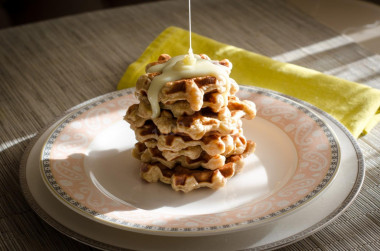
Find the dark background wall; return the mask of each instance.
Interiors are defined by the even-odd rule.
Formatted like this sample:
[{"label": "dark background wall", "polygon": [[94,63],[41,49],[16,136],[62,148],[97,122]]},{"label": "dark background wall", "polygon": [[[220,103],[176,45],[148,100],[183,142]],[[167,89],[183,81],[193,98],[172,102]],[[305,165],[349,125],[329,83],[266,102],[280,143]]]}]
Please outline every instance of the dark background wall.
[{"label": "dark background wall", "polygon": [[[23,24],[69,15],[90,11],[103,9],[134,4],[138,4],[155,1],[160,1],[158,0],[0,0],[0,29]],[[356,0],[359,1],[368,1],[380,5],[380,0]],[[230,0],[234,2],[238,0]]]},{"label": "dark background wall", "polygon": [[58,17],[90,11],[133,4],[139,4],[159,0],[0,0],[0,29],[3,28],[44,20]]}]

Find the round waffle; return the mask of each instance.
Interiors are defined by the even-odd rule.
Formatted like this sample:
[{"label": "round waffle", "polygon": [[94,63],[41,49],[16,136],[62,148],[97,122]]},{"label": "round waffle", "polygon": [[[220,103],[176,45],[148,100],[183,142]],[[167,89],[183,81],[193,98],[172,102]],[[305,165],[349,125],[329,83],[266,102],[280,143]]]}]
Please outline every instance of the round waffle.
[{"label": "round waffle", "polygon": [[[168,105],[180,101],[186,101],[193,111],[199,111],[204,105],[204,101],[210,103],[215,98],[215,94],[224,95],[224,96],[233,95],[238,91],[238,86],[234,80],[230,79],[227,81],[218,80],[215,76],[207,76],[203,77],[198,77],[168,82],[164,85],[158,95],[160,103]],[[159,74],[155,73],[149,73],[140,77],[136,85],[136,96],[140,99],[146,98],[149,87],[153,78]],[[207,93],[214,93],[213,96]],[[213,103],[217,105],[217,102]]]},{"label": "round waffle", "polygon": [[[238,90],[238,86],[234,80],[229,78],[218,78],[214,76],[200,76],[198,77],[188,78],[171,81],[165,83],[158,93],[158,101],[166,105],[181,101],[187,101],[193,111],[199,111],[203,106],[204,95],[210,92],[228,95],[234,95]],[[170,55],[161,55],[158,61],[147,65],[146,69],[147,73],[140,76],[136,84],[136,94],[139,99],[146,97],[153,79],[162,73],[158,72],[148,72],[156,65],[165,63],[170,59]],[[221,61],[211,61],[213,64],[222,66],[224,72],[229,73],[233,65],[227,60],[223,60]],[[201,58],[211,60],[205,55],[201,55]],[[206,96],[206,102],[208,97]]]},{"label": "round waffle", "polygon": [[214,170],[220,167],[225,164],[225,159],[231,156],[243,154],[246,150],[248,148],[252,149],[252,144],[255,144],[251,141],[246,141],[244,137],[240,136],[235,138],[234,144],[230,144],[227,151],[223,153],[211,155],[204,151],[202,149],[200,146],[193,146],[182,149],[178,151],[174,151],[166,150],[162,151],[155,147],[150,147],[140,142],[137,143],[133,153],[134,156],[139,159],[143,162],[158,162],[172,169],[177,163],[184,167],[192,169],[202,166],[204,168]]},{"label": "round waffle", "polygon": [[200,167],[193,169],[186,168],[180,165],[176,165],[172,169],[158,162],[147,163],[143,163],[140,170],[141,177],[148,182],[156,182],[160,181],[167,184],[170,184],[175,191],[189,192],[202,187],[206,187],[216,189],[224,186],[228,179],[232,177],[241,170],[244,164],[244,158],[249,154],[253,152],[255,145],[253,143],[248,145],[245,152],[240,155],[234,155],[227,158],[224,165],[217,169],[211,170]]},{"label": "round waffle", "polygon": [[243,148],[244,148],[246,144],[246,140],[242,133],[242,129],[240,129],[238,133],[233,135],[226,135],[222,136],[221,134],[215,132],[211,132],[203,137],[199,140],[194,140],[187,136],[183,136],[171,134],[167,135],[159,135],[153,139],[144,140],[139,140],[140,142],[144,142],[146,146],[152,148],[157,147],[161,151],[170,151],[177,152],[183,149],[190,147],[198,146],[205,152],[210,155],[222,154],[227,156],[231,154],[235,154]]},{"label": "round waffle", "polygon": [[140,112],[141,103],[133,105],[129,108],[125,117],[125,120],[129,122],[132,128],[137,132],[139,128],[143,127],[148,121],[152,121],[158,130],[158,134],[175,134],[186,135],[195,140],[199,140],[201,138],[207,133],[211,131],[216,131],[223,135],[235,134],[237,129],[241,128],[241,118],[251,119],[255,117],[256,113],[256,109],[254,103],[247,101],[241,101],[236,97],[230,96],[228,99],[228,105],[223,108],[218,112],[214,112],[209,108],[202,108],[199,112],[195,112],[191,115],[176,117],[168,110],[162,110],[160,116],[152,120],[148,117],[143,116],[147,113]]}]

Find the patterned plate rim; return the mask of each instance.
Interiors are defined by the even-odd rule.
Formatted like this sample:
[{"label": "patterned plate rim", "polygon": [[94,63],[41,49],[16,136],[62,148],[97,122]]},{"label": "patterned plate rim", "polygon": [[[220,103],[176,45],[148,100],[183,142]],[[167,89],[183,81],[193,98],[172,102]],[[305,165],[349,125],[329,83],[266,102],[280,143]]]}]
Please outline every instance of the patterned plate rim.
[{"label": "patterned plate rim", "polygon": [[134,92],[134,88],[127,89],[120,91],[111,93],[103,98],[92,103],[89,103],[78,110],[75,110],[68,114],[66,118],[56,126],[48,137],[41,151],[40,169],[44,182],[55,197],[68,206],[72,208],[76,211],[89,218],[124,229],[139,232],[155,234],[181,235],[186,234],[201,235],[206,233],[213,234],[229,231],[245,229],[251,227],[277,219],[301,207],[310,201],[327,188],[334,178],[339,168],[340,155],[339,144],[335,134],[325,121],[304,104],[300,103],[293,99],[263,89],[244,86],[240,88],[251,93],[255,93],[271,97],[291,105],[299,109],[308,116],[312,118],[323,130],[329,140],[332,152],[336,153],[324,178],[321,183],[316,186],[313,191],[308,194],[300,200],[288,207],[279,211],[260,217],[242,222],[205,228],[203,227],[178,229],[178,228],[155,227],[153,226],[136,224],[128,222],[120,222],[120,220],[114,219],[93,210],[82,205],[66,194],[62,188],[58,185],[50,171],[49,164],[47,160],[49,152],[49,146],[53,143],[52,138],[58,135],[61,129],[77,117],[96,106],[111,100]]}]

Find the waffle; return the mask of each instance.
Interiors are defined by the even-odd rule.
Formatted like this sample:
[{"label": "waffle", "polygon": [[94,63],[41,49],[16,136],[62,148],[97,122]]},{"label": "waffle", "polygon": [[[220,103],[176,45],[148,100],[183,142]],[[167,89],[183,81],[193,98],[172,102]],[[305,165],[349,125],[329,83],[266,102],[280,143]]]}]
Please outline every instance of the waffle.
[{"label": "waffle", "polygon": [[251,141],[246,141],[243,135],[235,138],[234,144],[228,145],[228,149],[224,153],[211,155],[204,151],[202,149],[200,146],[193,146],[182,149],[178,151],[173,151],[167,150],[161,151],[156,147],[148,146],[140,142],[137,143],[133,153],[134,156],[143,162],[158,162],[172,169],[177,163],[184,167],[191,169],[201,166],[206,169],[214,170],[224,165],[227,158],[234,155],[239,155],[244,153],[247,148],[253,148],[250,146],[254,143]]},{"label": "waffle", "polygon": [[[140,160],[145,163],[159,163],[171,169],[178,165],[178,164],[184,168],[193,169],[199,168],[200,166],[206,169],[214,170],[224,165],[226,160],[226,156],[220,155],[210,156],[205,153],[201,151],[197,157],[195,158],[190,157],[183,154],[178,155],[172,159],[169,155],[169,161],[167,158],[158,148],[145,148],[141,145],[142,146],[136,146],[133,152],[133,155]],[[189,151],[193,151],[190,148]],[[136,144],[141,144],[140,142]]]},{"label": "waffle", "polygon": [[[180,80],[172,82],[167,82],[161,90],[159,94],[159,99],[161,108],[164,108],[168,106],[173,109],[172,105],[178,102],[183,103],[179,109],[175,109],[175,111],[179,112],[183,111],[184,105],[185,103],[186,105],[185,111],[198,111],[203,107],[211,107],[216,112],[227,103],[227,97],[230,96],[235,95],[239,88],[236,82],[230,78],[227,84],[217,80],[214,76],[207,76],[205,77],[200,77],[189,79]],[[152,73],[150,74],[146,74],[140,77],[136,85],[136,95],[140,101],[144,102],[149,104],[147,107],[150,108],[149,102],[147,98],[147,93],[151,82],[154,77],[158,75],[157,73]],[[224,101],[223,103],[219,101]]]},{"label": "waffle", "polygon": [[170,55],[166,54],[161,54],[156,62],[152,62],[146,65],[145,70],[147,73],[147,70],[151,67],[155,65],[164,63],[168,61],[171,57]]},{"label": "waffle", "polygon": [[[211,76],[207,76],[205,77],[198,77],[194,78],[175,81],[171,82],[167,82],[163,87],[159,93],[158,98],[161,103],[166,104],[170,104],[179,101],[187,101],[193,111],[198,111],[202,108],[203,104],[203,98],[205,94],[212,92],[226,95],[231,94],[233,95],[239,89],[234,85],[234,81],[219,80],[215,77]],[[140,77],[136,85],[136,94],[139,99],[142,97],[146,97],[150,84],[152,80],[158,74],[154,73],[150,73],[152,74],[147,74],[142,77]],[[226,81],[227,83],[223,82]]]},{"label": "waffle", "polygon": [[212,132],[206,135],[199,140],[194,140],[187,136],[183,136],[171,134],[167,135],[155,135],[151,134],[154,138],[143,140],[143,138],[139,138],[139,142],[144,142],[146,146],[152,148],[157,147],[161,151],[172,151],[177,152],[185,148],[191,147],[198,146],[205,152],[210,155],[214,155],[219,154],[228,155],[233,154],[241,150],[246,144],[246,140],[242,133],[242,129],[240,129],[238,133],[233,135],[227,135],[223,136],[218,133]]},{"label": "waffle", "polygon": [[[210,92],[204,95],[203,98],[202,108],[210,107],[213,112],[218,112],[224,107],[228,104],[228,97],[231,96],[231,93],[225,94],[226,93]],[[183,100],[179,100],[181,101],[169,102],[160,104],[161,109],[169,110],[173,113],[174,117],[178,117],[186,115],[193,115],[196,111],[190,106],[189,102]],[[140,99],[140,101],[146,103],[142,105],[150,110],[150,105],[148,100],[145,96]],[[149,106],[145,105],[148,103]]]},{"label": "waffle", "polygon": [[[187,102],[193,111],[199,111],[203,106],[204,97],[205,99],[212,98],[205,94],[212,92],[213,93],[217,93],[226,96],[235,94],[238,90],[238,86],[234,80],[230,78],[225,79],[223,78],[218,78],[214,76],[202,76],[198,77],[190,78],[166,82],[158,94],[158,99],[161,104],[170,105],[175,102],[182,101],[187,101]],[[161,74],[158,72],[148,72],[151,68],[151,66],[164,63],[171,58],[167,55],[162,55],[157,62],[149,64],[146,68],[147,73],[140,76],[136,84],[136,95],[140,101],[145,97],[146,97],[153,78]],[[224,66],[224,71],[229,74],[232,67],[231,63],[227,60],[223,60],[221,61],[211,61],[215,64]],[[202,58],[208,58],[207,56],[203,55]],[[219,104],[219,102],[213,102],[213,104]]]},{"label": "waffle", "polygon": [[224,165],[217,169],[213,170],[202,168],[192,169],[186,168],[180,165],[176,165],[172,169],[158,162],[148,163],[143,163],[140,170],[140,174],[143,179],[151,183],[160,181],[167,184],[171,184],[172,188],[176,191],[190,192],[191,191],[202,187],[206,187],[215,189],[223,187],[226,183],[228,179],[232,177],[240,171],[244,164],[244,158],[249,154],[253,152],[255,145],[253,143],[248,145],[245,152],[240,155],[234,155],[227,158]]},{"label": "waffle", "polygon": [[[203,60],[198,67],[205,67],[210,72],[214,72],[217,76],[207,75],[164,82],[156,82],[154,78],[162,74],[167,74],[166,69],[172,72],[174,66],[177,67],[183,57],[177,57],[168,63],[171,58],[168,54],[162,54],[157,61],[146,65],[146,72],[137,81],[135,94],[140,102],[129,107],[124,118],[135,132],[137,142],[132,155],[142,162],[141,177],[148,182],[155,182],[160,181],[171,185],[174,190],[188,192],[201,187],[218,188],[224,186],[227,180],[236,174],[243,167],[243,159],[254,150],[255,144],[244,137],[242,127],[242,118],[253,119],[256,114],[255,104],[249,101],[240,100],[235,95],[239,88],[236,82],[228,76],[232,68],[232,64],[228,60],[212,61],[205,55],[201,55],[202,59],[210,60],[207,62]],[[158,89],[153,89],[154,99],[152,99],[150,87],[152,82],[160,84]],[[155,116],[152,112],[152,105],[155,109]]]},{"label": "waffle", "polygon": [[[132,128],[137,132],[142,127],[149,121],[153,121],[158,131],[158,134],[175,134],[186,135],[195,140],[199,140],[209,132],[212,131],[216,131],[223,135],[235,134],[238,129],[241,128],[241,118],[251,119],[255,117],[256,111],[254,103],[249,101],[240,101],[237,97],[231,96],[228,99],[228,105],[223,108],[218,112],[214,112],[209,108],[204,108],[197,112],[194,112],[192,115],[176,117],[168,110],[162,110],[160,116],[151,120],[148,116],[145,117],[146,112],[140,111],[142,106],[137,104],[133,105],[129,108],[125,118],[131,125]],[[136,133],[136,138],[140,141],[139,137]]]}]

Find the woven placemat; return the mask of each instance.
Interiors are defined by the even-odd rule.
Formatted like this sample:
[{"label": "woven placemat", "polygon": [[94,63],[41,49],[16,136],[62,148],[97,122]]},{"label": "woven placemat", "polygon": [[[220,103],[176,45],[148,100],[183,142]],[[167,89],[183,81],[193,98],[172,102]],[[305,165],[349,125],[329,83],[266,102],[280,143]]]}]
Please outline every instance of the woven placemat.
[{"label": "woven placemat", "polygon": [[[24,198],[19,183],[19,166],[22,154],[37,132],[69,108],[91,98],[113,91],[128,65],[140,55],[146,47],[162,30],[171,25],[187,28],[186,6],[179,1],[169,1],[119,8],[73,16],[7,29],[0,31],[0,234],[0,250],[90,250],[91,248],[63,235],[42,221],[31,209]],[[287,5],[282,1],[235,1],[220,0],[216,1],[193,1],[193,30],[202,35],[249,50],[348,79],[380,88],[380,57],[366,51],[345,37],[341,36]],[[307,238],[284,248],[284,250],[376,250],[379,246],[380,220],[380,125],[369,134],[358,141],[366,159],[366,179],[362,190],[357,199],[349,209],[329,226]]]}]

